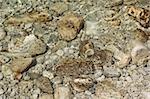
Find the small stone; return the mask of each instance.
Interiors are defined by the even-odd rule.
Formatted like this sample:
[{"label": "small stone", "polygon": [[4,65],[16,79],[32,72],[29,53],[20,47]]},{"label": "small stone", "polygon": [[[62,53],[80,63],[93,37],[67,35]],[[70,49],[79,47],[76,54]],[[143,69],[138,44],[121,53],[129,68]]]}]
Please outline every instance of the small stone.
[{"label": "small stone", "polygon": [[45,71],[47,70],[43,71],[43,76],[49,78],[50,80],[54,78],[53,72],[52,74],[50,71]]},{"label": "small stone", "polygon": [[16,72],[17,73],[21,73],[31,66],[32,61],[33,63],[33,58],[29,58],[17,57],[18,58],[14,58],[11,63],[11,67],[12,71]]},{"label": "small stone", "polygon": [[41,76],[41,77],[37,79],[36,83],[37,87],[39,87],[43,92],[51,94],[52,92],[53,94],[53,88],[52,88],[50,80],[46,77]]},{"label": "small stone", "polygon": [[72,99],[72,94],[70,88],[67,86],[56,86],[54,94],[54,98],[57,99]]},{"label": "small stone", "polygon": [[64,54],[63,50],[59,50],[55,53],[59,56],[63,56]]},{"label": "small stone", "polygon": [[0,29],[0,40],[4,39],[6,35],[6,33],[1,27]]},{"label": "small stone", "polygon": [[58,31],[60,35],[63,40],[70,41],[76,38],[77,35],[83,27],[84,23],[84,21],[82,17],[76,14],[72,13],[69,13],[67,14],[60,19],[58,23]]}]

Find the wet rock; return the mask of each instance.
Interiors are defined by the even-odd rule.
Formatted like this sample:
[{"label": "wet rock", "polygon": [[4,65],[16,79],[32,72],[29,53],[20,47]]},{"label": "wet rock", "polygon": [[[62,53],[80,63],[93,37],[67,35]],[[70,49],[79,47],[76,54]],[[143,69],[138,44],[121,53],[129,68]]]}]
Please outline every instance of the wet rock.
[{"label": "wet rock", "polygon": [[80,55],[86,57],[94,55],[94,46],[92,42],[88,40],[84,40],[86,41],[82,41],[79,47]]},{"label": "wet rock", "polygon": [[70,88],[67,86],[56,86],[54,94],[54,98],[57,99],[72,99],[72,94]]},{"label": "wet rock", "polygon": [[81,77],[80,78],[74,79],[71,83],[72,86],[74,90],[79,91],[77,92],[82,92],[86,90],[87,90],[94,85],[94,83],[92,79],[91,78]]},{"label": "wet rock", "polygon": [[58,31],[60,35],[63,40],[70,41],[76,38],[77,35],[83,27],[84,23],[84,21],[82,17],[78,15],[73,13],[68,13],[70,14],[67,14],[61,18],[58,22]]},{"label": "wet rock", "polygon": [[42,91],[46,93],[52,94],[53,92],[53,88],[52,88],[50,80],[46,77],[42,77],[42,76],[36,80],[36,84],[38,88],[39,87],[41,90]]}]

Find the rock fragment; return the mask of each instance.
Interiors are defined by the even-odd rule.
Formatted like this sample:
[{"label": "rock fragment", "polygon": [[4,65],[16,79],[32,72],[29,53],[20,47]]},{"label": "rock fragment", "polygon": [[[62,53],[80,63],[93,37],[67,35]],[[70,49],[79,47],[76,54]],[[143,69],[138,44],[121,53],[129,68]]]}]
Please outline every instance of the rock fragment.
[{"label": "rock fragment", "polygon": [[60,85],[56,86],[56,88],[54,94],[54,98],[57,99],[72,99],[72,94],[70,89],[69,86],[58,86]]},{"label": "rock fragment", "polygon": [[58,22],[58,31],[60,35],[63,40],[70,41],[76,38],[77,35],[83,27],[84,23],[84,21],[82,17],[78,15],[73,13],[68,13],[70,14],[67,14],[61,18]]},{"label": "rock fragment", "polygon": [[46,93],[51,94],[53,93],[53,88],[52,88],[50,80],[46,77],[41,76],[41,77],[36,80],[36,84],[38,88],[39,87],[42,91]]},{"label": "rock fragment", "polygon": [[23,72],[30,67],[31,67],[32,61],[33,63],[33,58],[29,58],[17,57],[19,58],[14,58],[11,63],[11,67],[12,71],[16,72],[17,73],[22,73]]},{"label": "rock fragment", "polygon": [[35,35],[31,34],[31,35],[25,37],[25,38],[22,42],[22,43],[17,45],[16,43],[16,45],[12,44],[9,45],[9,52],[26,53],[28,53],[32,56],[35,56],[41,54],[45,52],[47,47],[45,43],[39,39],[38,38],[37,39]]}]

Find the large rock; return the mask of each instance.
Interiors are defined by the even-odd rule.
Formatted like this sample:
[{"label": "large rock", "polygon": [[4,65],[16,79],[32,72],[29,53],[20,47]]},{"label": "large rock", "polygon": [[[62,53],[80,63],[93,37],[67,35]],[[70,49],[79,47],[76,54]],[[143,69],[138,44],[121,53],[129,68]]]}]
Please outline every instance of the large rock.
[{"label": "large rock", "polygon": [[84,21],[82,17],[78,15],[73,13],[68,13],[70,14],[67,14],[60,19],[58,23],[58,31],[60,35],[63,40],[70,41],[76,38],[77,35],[83,27],[84,23]]}]

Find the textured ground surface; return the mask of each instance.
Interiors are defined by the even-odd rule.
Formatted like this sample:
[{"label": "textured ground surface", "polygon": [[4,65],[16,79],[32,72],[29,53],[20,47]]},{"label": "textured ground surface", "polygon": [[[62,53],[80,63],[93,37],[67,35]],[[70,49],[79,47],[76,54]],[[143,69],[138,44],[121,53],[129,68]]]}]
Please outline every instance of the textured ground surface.
[{"label": "textured ground surface", "polygon": [[[143,27],[138,23],[142,22],[133,18],[134,17],[138,19],[139,12],[138,14],[139,9],[133,13],[128,10],[131,6],[139,8],[144,8],[150,10],[150,4],[149,0],[0,0],[0,99],[150,99],[150,42],[149,37],[150,33],[150,29]],[[150,11],[148,17],[150,20]],[[74,13],[76,14],[69,14]]]}]

